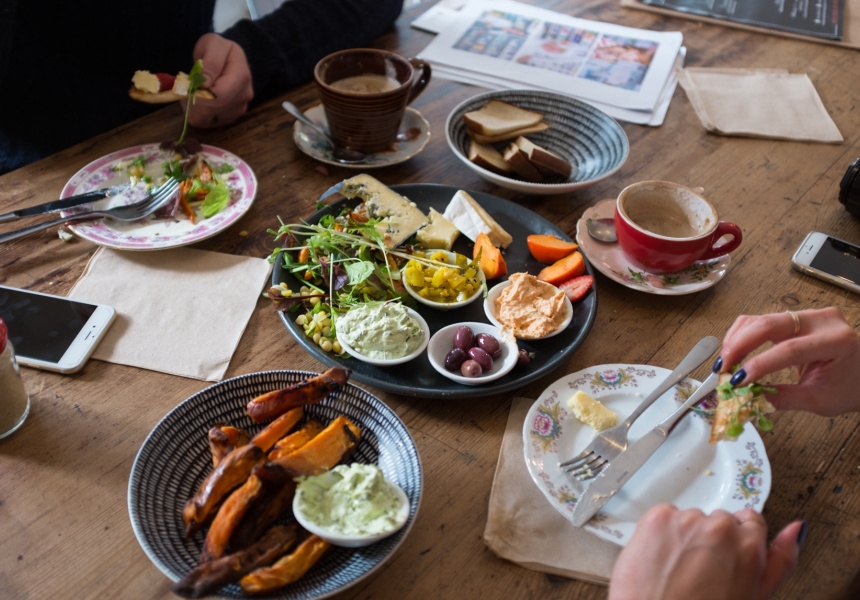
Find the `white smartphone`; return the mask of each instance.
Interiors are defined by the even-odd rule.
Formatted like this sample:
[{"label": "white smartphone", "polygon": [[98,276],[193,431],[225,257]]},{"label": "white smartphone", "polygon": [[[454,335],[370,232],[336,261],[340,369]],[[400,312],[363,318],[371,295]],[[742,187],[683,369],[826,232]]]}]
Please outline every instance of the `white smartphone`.
[{"label": "white smartphone", "polygon": [[860,295],[860,246],[828,235],[820,232],[810,232],[792,257],[792,264],[797,270],[844,288]]},{"label": "white smartphone", "polygon": [[15,350],[16,358],[20,364],[63,373],[73,373],[81,369],[93,352],[115,318],[115,310],[110,306],[79,301],[59,296],[4,286],[0,286],[0,315],[8,328],[9,338]]}]

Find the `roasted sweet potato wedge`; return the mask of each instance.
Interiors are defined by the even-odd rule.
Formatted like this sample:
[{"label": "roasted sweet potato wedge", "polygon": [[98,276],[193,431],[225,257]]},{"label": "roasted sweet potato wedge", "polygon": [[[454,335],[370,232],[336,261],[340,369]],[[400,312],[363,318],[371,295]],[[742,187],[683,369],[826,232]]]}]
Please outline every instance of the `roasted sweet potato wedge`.
[{"label": "roasted sweet potato wedge", "polygon": [[286,455],[296,450],[307,443],[317,435],[324,429],[324,425],[316,420],[309,420],[298,430],[284,437],[273,446],[268,455],[268,460],[273,460]]},{"label": "roasted sweet potato wedge", "polygon": [[280,556],[284,555],[297,540],[297,526],[293,524],[289,526],[275,526],[257,543],[239,552],[200,565],[189,573],[173,586],[172,591],[185,598],[201,598],[215,592],[226,585],[239,581],[245,575],[261,567],[270,565]]},{"label": "roasted sweet potato wedge", "polygon": [[309,570],[330,547],[330,543],[315,535],[310,535],[291,553],[279,559],[273,565],[257,569],[241,578],[240,583],[243,592],[249,595],[256,595],[271,592],[298,580]]},{"label": "roasted sweet potato wedge", "polygon": [[264,532],[284,514],[291,512],[293,499],[297,485],[292,479],[280,485],[260,479],[262,483],[262,491],[252,500],[250,505],[235,528],[229,542],[229,548],[239,549],[248,546],[261,537]]},{"label": "roasted sweet potato wedge", "polygon": [[219,508],[207,532],[200,558],[200,564],[222,557],[225,553],[227,547],[234,530],[256,498],[261,494],[263,483],[258,477],[251,475],[243,484],[234,490]]},{"label": "roasted sweet potato wedge", "polygon": [[253,470],[265,457],[264,450],[253,444],[246,444],[228,453],[211,472],[203,482],[194,496],[186,502],[183,512],[183,521],[186,527],[186,536],[190,536],[202,526],[214,512],[216,508],[220,503],[232,490],[241,485],[247,480]]},{"label": "roasted sweet potato wedge", "polygon": [[343,388],[351,374],[351,370],[335,366],[320,374],[290,387],[260,395],[250,401],[247,406],[247,413],[254,422],[261,423],[277,417],[292,408],[318,402],[330,394]]},{"label": "roasted sweet potato wedge", "polygon": [[229,452],[238,447],[249,443],[251,437],[249,433],[242,429],[220,423],[212,426],[208,433],[209,445],[213,461],[213,467],[217,467],[218,464]]},{"label": "roasted sweet potato wedge", "polygon": [[252,438],[250,443],[254,444],[267,452],[297,424],[302,418],[304,411],[303,406],[298,406],[287,411],[278,417]]}]

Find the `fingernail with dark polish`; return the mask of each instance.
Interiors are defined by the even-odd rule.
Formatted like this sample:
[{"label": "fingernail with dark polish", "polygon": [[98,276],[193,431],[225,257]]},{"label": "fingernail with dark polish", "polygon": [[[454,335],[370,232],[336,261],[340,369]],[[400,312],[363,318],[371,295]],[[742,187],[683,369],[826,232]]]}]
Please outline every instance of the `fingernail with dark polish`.
[{"label": "fingernail with dark polish", "polygon": [[745,380],[747,375],[745,369],[739,369],[732,377],[730,381],[731,385],[737,385],[741,383]]},{"label": "fingernail with dark polish", "polygon": [[797,539],[797,545],[800,546],[804,541],[806,539],[808,527],[808,521],[804,520],[798,534]]},{"label": "fingernail with dark polish", "polygon": [[718,357],[715,362],[712,368],[712,372],[716,373],[720,371],[722,368],[723,363],[721,357]]}]

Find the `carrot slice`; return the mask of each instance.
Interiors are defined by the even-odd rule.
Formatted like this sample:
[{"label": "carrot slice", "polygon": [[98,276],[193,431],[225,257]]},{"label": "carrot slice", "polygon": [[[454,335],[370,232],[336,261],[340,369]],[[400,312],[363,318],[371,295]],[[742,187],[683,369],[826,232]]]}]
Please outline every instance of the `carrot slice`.
[{"label": "carrot slice", "polygon": [[547,264],[551,264],[565,257],[579,248],[575,242],[569,241],[565,241],[555,236],[547,234],[532,234],[527,237],[527,245],[530,252],[534,258],[540,262]]},{"label": "carrot slice", "polygon": [[538,279],[554,285],[556,285],[577,276],[584,274],[585,270],[585,266],[583,258],[580,252],[574,251],[553,264],[542,269],[537,276]]},{"label": "carrot slice", "polygon": [[507,274],[507,268],[506,263],[499,249],[494,246],[487,235],[481,231],[477,237],[473,250],[473,259],[478,259],[480,253],[479,265],[485,276],[489,280],[499,278]]}]

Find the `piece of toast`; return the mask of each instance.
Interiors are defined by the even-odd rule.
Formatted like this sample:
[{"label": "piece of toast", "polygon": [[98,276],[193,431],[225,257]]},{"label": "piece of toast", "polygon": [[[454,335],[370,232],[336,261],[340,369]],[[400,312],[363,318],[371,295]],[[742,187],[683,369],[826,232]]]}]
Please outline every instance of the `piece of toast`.
[{"label": "piece of toast", "polygon": [[522,152],[527,156],[528,160],[538,168],[543,174],[556,173],[568,178],[572,175],[572,166],[568,161],[554,153],[532,142],[523,136],[516,137],[515,142]]},{"label": "piece of toast", "polygon": [[543,182],[544,178],[542,174],[535,165],[532,164],[516,143],[511,142],[504,152],[503,157],[506,163],[518,174],[527,181],[538,183]]},{"label": "piece of toast", "polygon": [[514,171],[512,167],[506,162],[501,154],[493,146],[478,143],[472,139],[469,146],[468,159],[475,164],[490,171],[500,175],[511,175]]},{"label": "piece of toast", "polygon": [[463,117],[465,123],[468,128],[482,135],[495,136],[522,129],[535,125],[543,120],[544,114],[521,108],[499,100],[491,100],[478,110],[465,113]]},{"label": "piece of toast", "polygon": [[543,121],[534,125],[502,134],[494,135],[484,135],[467,128],[467,134],[474,140],[479,143],[486,144],[491,144],[511,140],[521,136],[542,132],[549,128],[548,124]]}]

